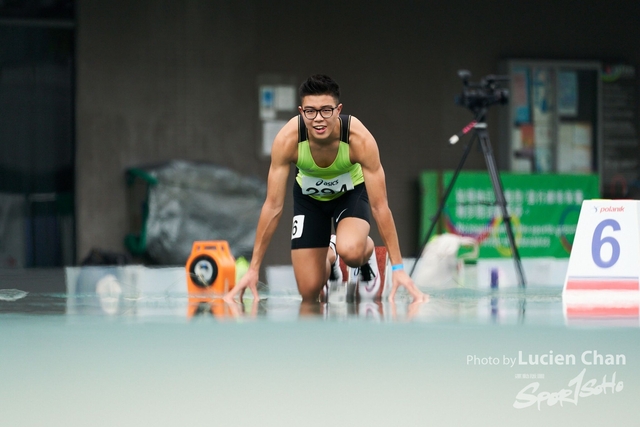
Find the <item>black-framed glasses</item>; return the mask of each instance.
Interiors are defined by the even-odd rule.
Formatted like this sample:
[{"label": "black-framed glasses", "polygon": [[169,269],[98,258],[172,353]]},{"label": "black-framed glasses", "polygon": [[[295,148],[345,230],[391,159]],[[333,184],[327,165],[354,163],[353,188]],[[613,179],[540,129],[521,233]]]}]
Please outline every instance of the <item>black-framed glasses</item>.
[{"label": "black-framed glasses", "polygon": [[310,107],[305,107],[303,110],[303,114],[307,119],[312,120],[316,118],[319,111],[322,118],[328,119],[333,115],[333,111],[339,107],[322,107],[321,109],[317,109]]}]

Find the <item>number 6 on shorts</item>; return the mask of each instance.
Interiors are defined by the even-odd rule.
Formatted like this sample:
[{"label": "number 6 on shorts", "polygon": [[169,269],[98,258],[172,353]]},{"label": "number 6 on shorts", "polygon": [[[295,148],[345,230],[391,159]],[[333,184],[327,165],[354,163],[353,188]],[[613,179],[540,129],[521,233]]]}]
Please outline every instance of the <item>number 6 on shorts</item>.
[{"label": "number 6 on shorts", "polygon": [[304,215],[297,215],[293,217],[293,219],[291,237],[292,240],[301,237],[303,232],[304,224]]}]

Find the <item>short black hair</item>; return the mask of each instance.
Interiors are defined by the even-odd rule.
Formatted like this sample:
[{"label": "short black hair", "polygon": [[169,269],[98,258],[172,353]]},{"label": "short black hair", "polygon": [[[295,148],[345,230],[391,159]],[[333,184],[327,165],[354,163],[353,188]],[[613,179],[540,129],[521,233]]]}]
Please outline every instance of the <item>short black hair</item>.
[{"label": "short black hair", "polygon": [[338,83],[328,76],[320,74],[310,76],[306,81],[304,81],[299,88],[299,97],[301,99],[309,95],[329,95],[334,97],[339,103],[340,95],[340,89]]}]

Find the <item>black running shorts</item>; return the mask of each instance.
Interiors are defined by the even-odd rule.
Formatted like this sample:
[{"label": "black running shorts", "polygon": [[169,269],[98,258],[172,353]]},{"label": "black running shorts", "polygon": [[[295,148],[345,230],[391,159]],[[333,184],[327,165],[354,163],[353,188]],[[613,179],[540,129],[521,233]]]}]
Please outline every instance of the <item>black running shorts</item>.
[{"label": "black running shorts", "polygon": [[294,181],[293,195],[294,205],[294,213],[291,236],[291,249],[328,247],[332,230],[332,221],[335,230],[339,221],[347,217],[355,217],[370,222],[370,207],[368,197],[364,183],[356,185],[353,190],[347,192],[338,198],[328,201],[320,201],[303,194],[298,182]]}]

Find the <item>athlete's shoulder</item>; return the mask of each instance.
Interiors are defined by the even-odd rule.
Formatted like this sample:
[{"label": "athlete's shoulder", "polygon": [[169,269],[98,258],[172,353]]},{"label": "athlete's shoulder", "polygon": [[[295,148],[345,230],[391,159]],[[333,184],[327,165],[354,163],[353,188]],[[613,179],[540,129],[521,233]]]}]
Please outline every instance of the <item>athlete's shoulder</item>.
[{"label": "athlete's shoulder", "polygon": [[366,141],[370,141],[374,138],[371,133],[361,120],[354,116],[350,116],[349,135],[349,143],[362,143]]},{"label": "athlete's shoulder", "polygon": [[372,163],[372,156],[377,159],[378,153],[378,149],[376,141],[372,134],[364,124],[360,120],[353,116],[352,115],[349,134],[349,155],[352,163],[359,163],[364,166]]},{"label": "athlete's shoulder", "polygon": [[287,122],[277,134],[273,142],[272,150],[272,154],[278,154],[285,157],[286,159],[291,160],[297,158],[298,132],[298,118],[295,116]]}]

